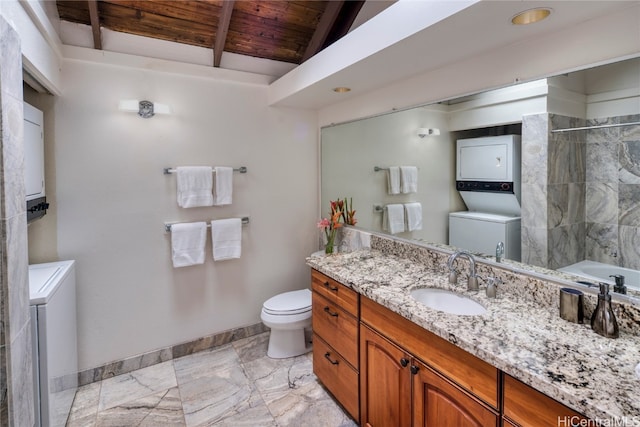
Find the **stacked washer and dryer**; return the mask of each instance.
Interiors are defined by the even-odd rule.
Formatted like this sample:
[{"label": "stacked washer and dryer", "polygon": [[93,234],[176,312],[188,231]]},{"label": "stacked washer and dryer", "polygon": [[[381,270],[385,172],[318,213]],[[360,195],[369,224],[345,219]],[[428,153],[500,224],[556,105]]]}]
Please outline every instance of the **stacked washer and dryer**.
[{"label": "stacked washer and dryer", "polygon": [[503,135],[499,136],[464,139],[457,140],[456,153],[456,186],[469,211],[454,212],[449,214],[449,245],[470,251],[494,255],[499,242],[504,243],[504,258],[521,261],[521,210],[520,201],[521,179],[521,139],[519,135]]}]

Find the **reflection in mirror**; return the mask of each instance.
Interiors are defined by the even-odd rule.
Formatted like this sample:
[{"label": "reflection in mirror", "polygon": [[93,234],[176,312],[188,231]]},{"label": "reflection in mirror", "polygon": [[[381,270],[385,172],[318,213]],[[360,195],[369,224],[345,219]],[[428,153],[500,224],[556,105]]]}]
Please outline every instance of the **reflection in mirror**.
[{"label": "reflection in mirror", "polygon": [[[340,197],[353,197],[360,227],[383,232],[383,212],[376,211],[375,206],[420,202],[422,209],[422,230],[398,232],[397,236],[425,242],[449,244],[449,213],[468,209],[455,188],[456,139],[517,133],[522,139],[521,242],[522,262],[555,270],[587,260],[640,271],[640,124],[640,100],[640,59],[629,60],[444,102],[328,127],[322,129],[322,206],[328,206],[328,200]],[[406,166],[418,167],[417,193],[388,194],[388,171],[373,171],[375,167]],[[420,128],[438,129],[439,134],[418,136]],[[640,282],[640,273],[629,273],[628,282]]]}]

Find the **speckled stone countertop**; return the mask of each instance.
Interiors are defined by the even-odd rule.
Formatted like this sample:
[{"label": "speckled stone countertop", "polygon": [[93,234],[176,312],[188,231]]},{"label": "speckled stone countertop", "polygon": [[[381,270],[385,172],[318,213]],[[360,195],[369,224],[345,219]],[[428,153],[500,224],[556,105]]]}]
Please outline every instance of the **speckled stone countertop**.
[{"label": "speckled stone countertop", "polygon": [[[640,336],[621,331],[619,339],[608,339],[594,333],[588,324],[582,325],[568,322],[560,318],[557,307],[531,303],[509,295],[509,291],[498,288],[498,298],[488,299],[482,286],[479,292],[468,292],[462,278],[457,285],[449,285],[446,275],[435,271],[422,263],[370,249],[359,250],[323,257],[307,257],[308,265],[384,306],[542,392],[592,419],[607,422],[624,419],[640,421],[640,380],[633,371],[640,361]],[[488,310],[485,314],[474,316],[459,316],[431,309],[413,299],[409,294],[413,288],[434,287],[454,290],[469,297],[482,304]]]}]

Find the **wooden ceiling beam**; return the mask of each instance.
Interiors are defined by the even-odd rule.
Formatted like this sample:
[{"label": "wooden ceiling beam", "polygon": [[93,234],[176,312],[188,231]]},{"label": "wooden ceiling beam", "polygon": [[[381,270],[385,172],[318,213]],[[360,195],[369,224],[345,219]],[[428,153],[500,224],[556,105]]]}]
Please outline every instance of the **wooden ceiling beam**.
[{"label": "wooden ceiling beam", "polygon": [[94,48],[98,50],[102,50],[102,44],[100,28],[100,20],[98,7],[97,0],[88,0],[87,3],[88,3],[89,13],[92,30],[93,36]]},{"label": "wooden ceiling beam", "polygon": [[213,67],[219,67],[220,65],[222,55],[226,41],[234,6],[235,0],[225,0],[222,6],[215,38],[214,47],[214,58]]},{"label": "wooden ceiling beam", "polygon": [[334,25],[345,2],[343,1],[329,1],[325,10],[312,37],[302,58],[302,63],[321,50],[330,32]]}]

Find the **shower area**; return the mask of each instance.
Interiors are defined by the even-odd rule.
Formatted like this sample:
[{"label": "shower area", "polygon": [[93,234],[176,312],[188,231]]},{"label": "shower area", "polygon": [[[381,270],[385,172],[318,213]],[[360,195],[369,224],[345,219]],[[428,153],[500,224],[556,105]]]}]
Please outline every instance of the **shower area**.
[{"label": "shower area", "polygon": [[555,270],[585,260],[589,260],[640,271],[640,114],[586,120],[578,118],[546,113],[524,116],[522,124],[522,262]]}]

